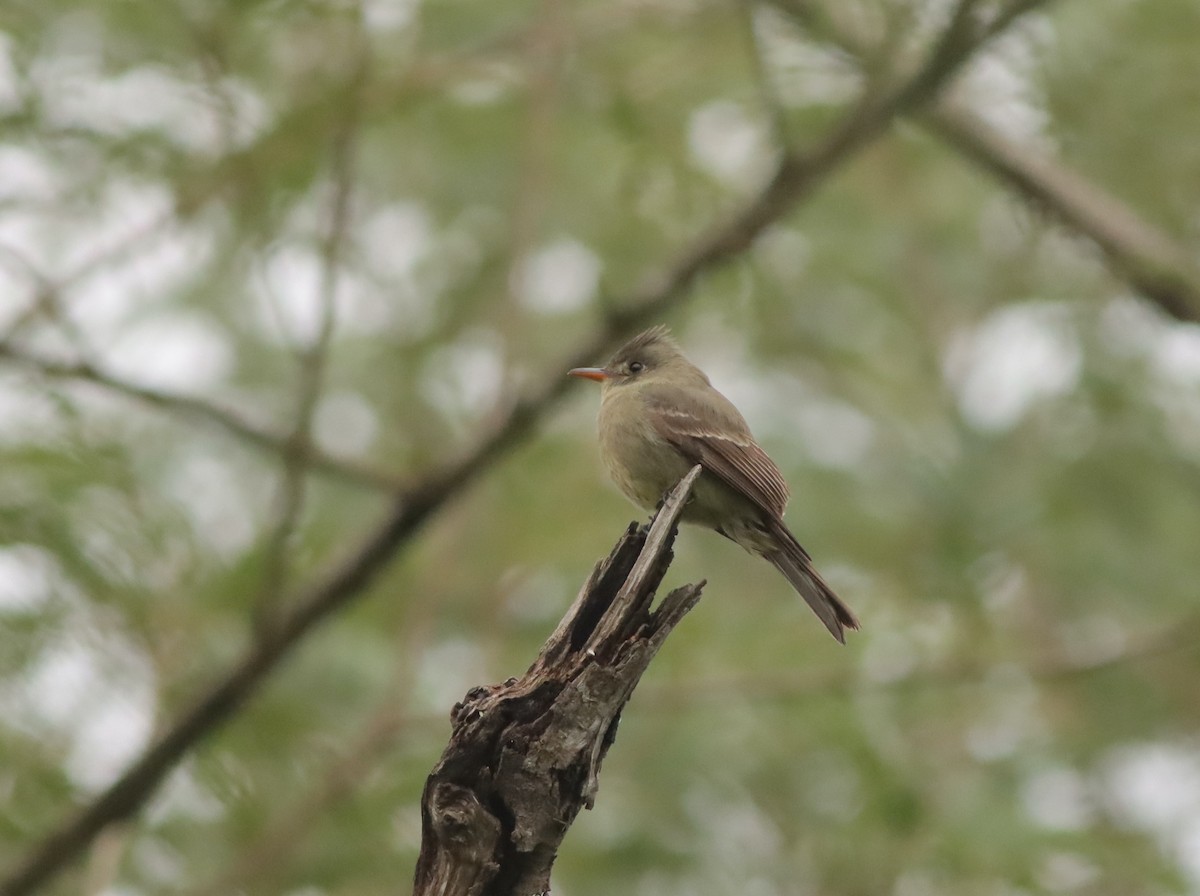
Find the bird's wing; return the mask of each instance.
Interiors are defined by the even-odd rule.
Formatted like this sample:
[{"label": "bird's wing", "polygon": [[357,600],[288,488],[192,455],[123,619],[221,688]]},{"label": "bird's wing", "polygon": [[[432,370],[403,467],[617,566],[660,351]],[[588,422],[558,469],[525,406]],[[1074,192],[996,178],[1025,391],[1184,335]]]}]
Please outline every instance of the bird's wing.
[{"label": "bird's wing", "polygon": [[726,398],[714,389],[708,389],[700,402],[692,396],[671,394],[648,397],[652,417],[657,432],[690,460],[699,464],[774,517],[781,518],[789,498],[789,489],[777,466],[753,438],[742,416]]}]

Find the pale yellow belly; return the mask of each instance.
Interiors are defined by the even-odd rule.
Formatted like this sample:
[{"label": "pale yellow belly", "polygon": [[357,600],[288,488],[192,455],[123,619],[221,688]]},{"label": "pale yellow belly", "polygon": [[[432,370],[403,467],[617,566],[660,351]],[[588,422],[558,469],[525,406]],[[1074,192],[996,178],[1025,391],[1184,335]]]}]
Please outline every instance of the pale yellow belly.
[{"label": "pale yellow belly", "polygon": [[633,402],[612,399],[602,404],[599,418],[600,452],[610,476],[619,489],[633,502],[646,509],[653,509],[661,499],[664,493],[685,475],[690,466],[674,447],[660,438],[649,423],[638,414],[621,412]]},{"label": "pale yellow belly", "polygon": [[[692,463],[673,446],[660,437],[645,417],[638,413],[625,413],[624,401],[636,402],[636,395],[605,401],[601,407],[599,423],[601,457],[611,478],[624,495],[644,509],[653,510],[665,494],[690,470]],[[760,511],[749,501],[712,474],[704,471],[693,487],[692,495],[682,514],[684,521],[715,529],[734,520],[750,520],[758,517]]]}]

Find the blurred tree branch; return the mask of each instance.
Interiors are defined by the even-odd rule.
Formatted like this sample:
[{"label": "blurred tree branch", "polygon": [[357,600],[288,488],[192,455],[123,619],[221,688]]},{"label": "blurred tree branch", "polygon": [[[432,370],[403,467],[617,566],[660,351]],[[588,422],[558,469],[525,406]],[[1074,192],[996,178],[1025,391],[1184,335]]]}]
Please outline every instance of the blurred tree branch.
[{"label": "blurred tree branch", "polygon": [[[278,491],[276,520],[264,557],[264,587],[255,608],[258,625],[272,625],[287,582],[288,543],[294,532],[304,504],[310,455],[313,448],[311,428],[321,390],[335,324],[339,272],[348,229],[353,181],[358,95],[357,91],[351,93],[348,108],[333,139],[331,150],[330,201],[327,230],[321,249],[321,272],[318,293],[321,314],[312,342],[296,351],[297,385],[295,420],[282,461],[282,476]],[[370,57],[364,44],[357,69],[359,84],[365,77]]]},{"label": "blurred tree branch", "polygon": [[312,786],[285,805],[272,805],[273,817],[246,842],[239,844],[239,852],[225,867],[188,889],[186,896],[223,896],[235,892],[278,888],[290,856],[303,847],[310,829],[330,816],[330,808],[354,792],[362,779],[371,774],[396,744],[401,733],[415,723],[424,724],[427,732],[441,732],[446,715],[418,714],[412,711],[415,674],[423,653],[431,642],[441,594],[435,590],[423,592],[421,598],[411,602],[395,630],[396,649],[393,673],[383,692],[383,701],[352,735],[338,734],[338,754],[329,761],[321,773],[311,776]]},{"label": "blurred tree branch", "polygon": [[1140,293],[1176,319],[1200,323],[1200,272],[1182,247],[1111,194],[1049,156],[1020,145],[997,132],[959,102],[947,100],[917,117],[923,124],[965,156],[1066,225],[1092,239],[1104,253],[1115,272]]},{"label": "blurred tree branch", "polygon": [[551,155],[564,89],[562,76],[569,47],[570,36],[561,0],[542,0],[535,25],[526,38],[523,53],[530,62],[530,99],[522,125],[517,186],[509,219],[508,282],[511,291],[519,268],[533,244],[546,209],[550,188],[550,176],[553,169]]},{"label": "blurred tree branch", "polygon": [[[257,833],[225,870],[189,892],[187,896],[226,896],[231,893],[248,891],[252,885],[263,885],[264,878],[271,884],[270,874],[286,867],[285,858],[301,846],[306,832],[327,813],[329,807],[354,789],[355,785],[375,767],[385,752],[393,745],[410,719],[405,706],[391,699],[366,723],[337,759],[330,763],[310,790],[278,812],[272,824]],[[440,716],[437,722],[445,724]]]},{"label": "blurred tree branch", "polygon": [[[694,280],[701,274],[741,254],[766,229],[815,191],[824,181],[884,132],[895,118],[929,101],[972,53],[1002,29],[956,14],[950,27],[909,80],[881,96],[870,93],[852,107],[830,134],[806,151],[786,153],[763,188],[745,206],[695,240],[672,261],[650,275],[621,302],[612,303],[600,327],[526,395],[514,402],[500,421],[457,460],[397,492],[389,512],[344,558],[283,605],[277,624],[264,631],[245,653],[152,742],[115,782],[32,847],[0,884],[0,895],[17,896],[31,892],[76,859],[108,824],[134,816],[169,772],[195,744],[233,716],[262,683],[313,629],[362,594],[401,547],[417,535],[425,524],[504,455],[530,435],[538,423],[566,393],[570,382],[563,371],[594,362],[637,328],[660,317],[683,300]],[[257,443],[278,447],[279,439],[195,399],[178,400],[125,383],[122,391],[154,404],[165,404],[217,422]],[[48,373],[112,385],[112,378],[87,365],[34,363]],[[1046,0],[1024,0],[1009,9],[1032,9]],[[0,345],[0,355],[14,356],[12,347]],[[1017,18],[1015,11],[1002,20],[1005,27]]]},{"label": "blurred tree branch", "polygon": [[[1106,256],[1113,270],[1135,289],[1167,313],[1180,320],[1200,321],[1200,270],[1185,249],[1110,193],[1050,156],[1009,139],[984,122],[964,101],[948,96],[917,111],[913,118],[978,166],[992,173],[1004,184],[1063,223],[1095,242]],[[775,6],[805,27],[817,40],[828,40],[867,67],[873,58],[873,50],[866,39],[844,26],[820,4],[805,0],[773,0]],[[1015,16],[1040,6],[1037,0],[1019,0],[985,26],[993,33],[1009,24]]]},{"label": "blurred tree branch", "polygon": [[[75,380],[91,384],[113,393],[215,426],[258,448],[283,455],[288,452],[291,440],[288,436],[247,420],[232,410],[221,407],[205,399],[140,385],[121,378],[88,361],[61,361],[42,357],[8,341],[0,340],[0,359],[4,359],[53,379]],[[347,482],[391,492],[401,491],[405,485],[397,476],[348,459],[334,457],[313,445],[308,450],[308,462],[311,467]]]}]

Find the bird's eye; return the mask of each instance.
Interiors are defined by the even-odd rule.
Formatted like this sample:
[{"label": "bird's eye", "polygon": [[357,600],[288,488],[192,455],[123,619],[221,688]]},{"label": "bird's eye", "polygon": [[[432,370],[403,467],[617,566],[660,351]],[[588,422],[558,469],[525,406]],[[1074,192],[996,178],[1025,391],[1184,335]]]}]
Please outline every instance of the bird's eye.
[{"label": "bird's eye", "polygon": [[634,361],[629,364],[629,369],[630,373],[635,374],[640,373],[644,368],[644,364],[639,361]]}]

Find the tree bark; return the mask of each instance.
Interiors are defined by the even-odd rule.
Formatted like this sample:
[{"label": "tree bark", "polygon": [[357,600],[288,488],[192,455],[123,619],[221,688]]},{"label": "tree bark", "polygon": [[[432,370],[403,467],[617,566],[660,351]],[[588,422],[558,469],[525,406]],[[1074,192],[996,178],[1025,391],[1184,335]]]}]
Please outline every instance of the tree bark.
[{"label": "tree bark", "polygon": [[665,638],[698,601],[704,582],[675,589],[652,609],[654,594],[669,565],[678,518],[701,467],[696,466],[666,497],[648,528],[632,524],[606,559],[600,562],[526,674],[495,686],[474,688],[452,709],[452,739],[426,782],[422,800],[422,847],[415,874],[414,896],[531,896],[548,893],[551,869],[564,835],[582,808],[592,808],[597,790],[600,765],[613,742],[622,709]]}]

